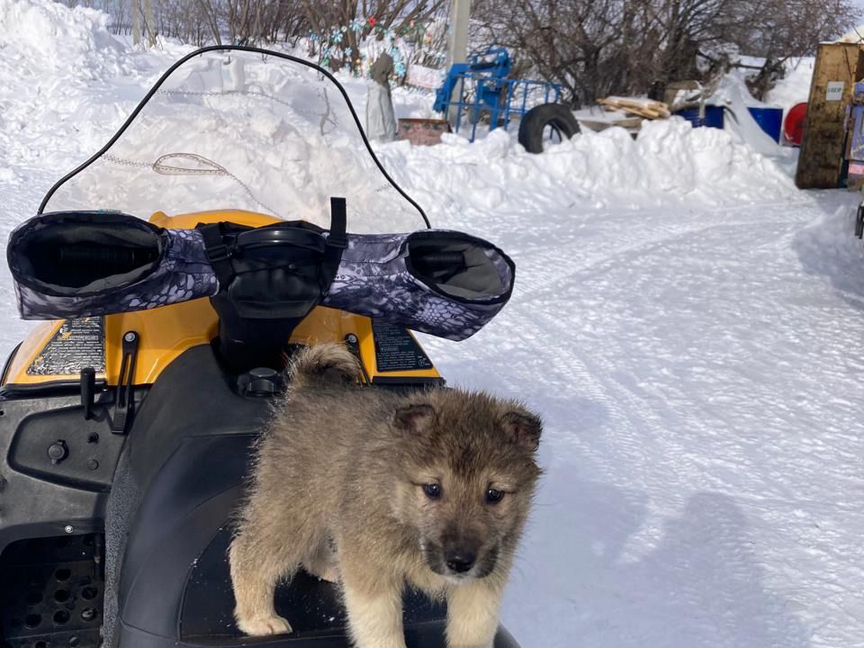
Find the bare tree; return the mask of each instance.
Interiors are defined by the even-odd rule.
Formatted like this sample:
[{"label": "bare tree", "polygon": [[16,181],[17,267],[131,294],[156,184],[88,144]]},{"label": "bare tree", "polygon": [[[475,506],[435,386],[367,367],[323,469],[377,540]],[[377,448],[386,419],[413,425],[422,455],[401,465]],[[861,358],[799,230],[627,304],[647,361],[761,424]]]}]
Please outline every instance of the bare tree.
[{"label": "bare tree", "polygon": [[682,79],[697,79],[722,67],[724,58],[718,53],[731,47],[766,60],[754,87],[760,93],[782,72],[787,57],[811,54],[820,40],[834,37],[861,15],[851,0],[478,0],[475,13],[474,40],[485,45],[499,44],[511,48],[536,75],[563,85],[574,105],[612,94],[645,93],[654,85]]},{"label": "bare tree", "polygon": [[[115,33],[136,33],[136,43],[143,33],[153,43],[157,33],[199,45],[211,42],[249,45],[273,43],[281,41],[295,44],[301,39],[315,33],[319,40],[311,54],[319,54],[324,48],[336,54],[330,57],[330,67],[348,66],[354,71],[360,58],[360,45],[367,38],[378,37],[386,31],[409,39],[422,32],[418,26],[446,13],[450,0],[62,0],[70,6],[83,5],[100,8],[112,16],[111,26]],[[444,28],[433,33],[433,48],[443,46]],[[413,50],[419,53],[424,48],[418,47]]]}]

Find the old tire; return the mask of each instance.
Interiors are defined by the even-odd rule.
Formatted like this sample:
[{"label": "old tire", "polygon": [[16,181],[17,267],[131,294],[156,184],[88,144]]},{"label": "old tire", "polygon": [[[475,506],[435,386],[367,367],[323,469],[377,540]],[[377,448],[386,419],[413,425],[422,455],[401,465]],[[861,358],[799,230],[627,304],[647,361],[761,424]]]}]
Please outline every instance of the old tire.
[{"label": "old tire", "polygon": [[542,153],[544,149],[544,133],[547,127],[551,127],[557,130],[563,138],[568,139],[580,132],[579,124],[572,113],[566,106],[556,103],[547,103],[534,107],[525,114],[521,121],[518,134],[518,140],[529,153]]}]

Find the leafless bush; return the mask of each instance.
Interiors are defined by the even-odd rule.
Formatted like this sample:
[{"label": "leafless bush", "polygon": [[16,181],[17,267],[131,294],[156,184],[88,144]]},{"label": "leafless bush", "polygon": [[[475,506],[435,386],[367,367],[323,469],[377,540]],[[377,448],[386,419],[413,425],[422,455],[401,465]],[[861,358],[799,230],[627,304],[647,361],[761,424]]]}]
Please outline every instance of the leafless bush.
[{"label": "leafless bush", "polygon": [[[416,25],[427,23],[449,6],[449,0],[138,0],[64,0],[68,6],[82,5],[99,8],[109,13],[115,33],[132,33],[137,20],[147,30],[151,25],[145,8],[153,7],[151,35],[158,34],[198,45],[225,42],[244,45],[273,43],[283,41],[296,43],[300,38],[316,33],[319,43],[328,44],[334,35],[339,35],[338,56],[330,62],[333,67],[354,66],[359,54],[359,45],[362,40],[388,29],[409,39]],[[441,41],[442,34],[436,34],[436,40]]]},{"label": "leafless bush", "polygon": [[646,93],[651,87],[677,80],[703,78],[728,64],[729,57],[723,55],[730,49],[766,59],[756,76],[755,90],[762,93],[782,70],[787,57],[811,54],[819,42],[837,35],[858,19],[860,12],[851,0],[478,0],[474,14],[474,41],[486,45],[498,44],[510,48],[542,78],[562,84],[574,105],[612,94]]}]

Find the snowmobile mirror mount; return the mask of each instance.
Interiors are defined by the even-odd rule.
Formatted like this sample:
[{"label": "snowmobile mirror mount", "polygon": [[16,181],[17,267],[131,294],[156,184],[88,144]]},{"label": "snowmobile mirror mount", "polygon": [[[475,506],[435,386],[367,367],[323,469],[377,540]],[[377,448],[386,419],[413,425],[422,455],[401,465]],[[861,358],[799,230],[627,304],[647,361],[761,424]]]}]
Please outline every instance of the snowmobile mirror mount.
[{"label": "snowmobile mirror mount", "polygon": [[122,347],[122,359],[116,392],[114,410],[111,420],[111,431],[116,434],[125,434],[128,428],[129,423],[134,413],[134,383],[140,337],[136,331],[128,331],[123,334]]}]

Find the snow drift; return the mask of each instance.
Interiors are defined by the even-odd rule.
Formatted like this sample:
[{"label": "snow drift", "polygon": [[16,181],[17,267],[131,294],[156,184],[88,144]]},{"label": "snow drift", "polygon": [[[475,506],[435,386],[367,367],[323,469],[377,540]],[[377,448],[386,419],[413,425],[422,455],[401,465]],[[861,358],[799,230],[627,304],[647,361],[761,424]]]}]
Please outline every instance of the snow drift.
[{"label": "snow drift", "polygon": [[3,2],[0,6],[0,44],[4,49],[4,63],[15,63],[20,75],[44,76],[46,71],[62,74],[69,78],[70,72],[75,76],[94,79],[123,71],[123,46],[107,31],[108,15],[93,9],[81,7],[70,9],[61,4],[45,0],[18,0]]},{"label": "snow drift", "polygon": [[447,197],[483,210],[496,209],[506,204],[530,215],[551,208],[559,209],[604,208],[612,205],[629,209],[668,205],[728,205],[781,198],[793,188],[791,180],[769,159],[757,154],[719,129],[694,128],[680,117],[663,121],[647,122],[635,141],[624,129],[612,128],[600,133],[585,132],[539,156],[526,153],[511,134],[500,130],[492,131],[486,138],[471,144],[458,136],[445,136],[443,145],[427,148],[413,147],[404,141],[388,145],[381,150],[388,167],[396,171],[398,179],[434,210]]},{"label": "snow drift", "polygon": [[6,163],[13,161],[30,166],[47,167],[59,176],[81,160],[81,151],[91,153],[100,147],[143,95],[144,88],[155,75],[188,47],[168,44],[160,53],[137,53],[128,42],[114,37],[107,29],[108,15],[102,12],[82,7],[72,9],[49,0],[5,0],[0,3],[0,115],[0,158]]}]

